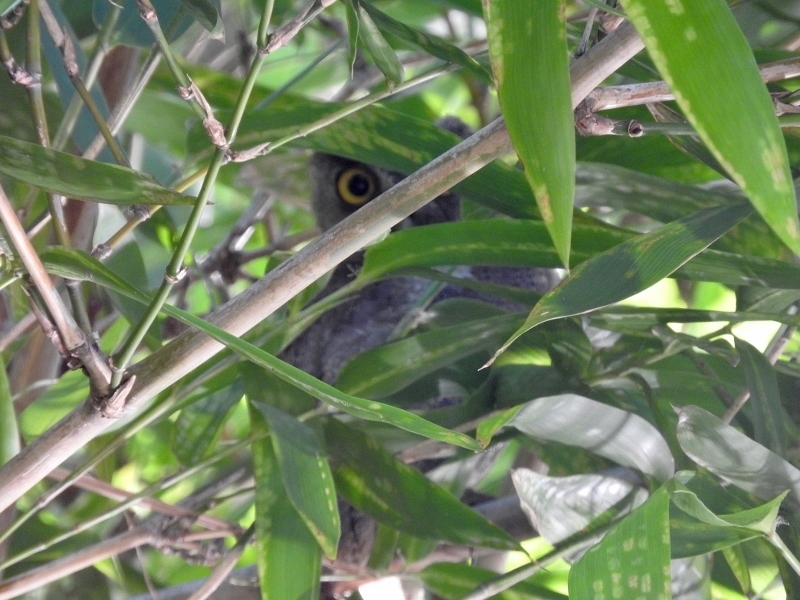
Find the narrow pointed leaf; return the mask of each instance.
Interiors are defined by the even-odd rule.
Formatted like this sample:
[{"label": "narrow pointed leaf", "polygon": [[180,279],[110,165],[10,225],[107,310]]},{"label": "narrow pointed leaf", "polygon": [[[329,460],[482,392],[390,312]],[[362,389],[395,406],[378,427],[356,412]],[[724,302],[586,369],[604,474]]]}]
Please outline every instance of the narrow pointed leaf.
[{"label": "narrow pointed leaf", "polygon": [[654,600],[667,600],[671,598],[670,565],[669,496],[664,488],[658,490],[643,504],[606,534],[600,543],[590,549],[570,570],[569,579],[570,597],[581,598],[646,598]]},{"label": "narrow pointed leaf", "polygon": [[677,436],[682,449],[693,461],[721,478],[768,502],[789,489],[789,495],[785,498],[786,505],[794,511],[800,510],[800,471],[782,458],[708,412],[696,406],[685,406],[679,414]]},{"label": "narrow pointed leaf", "polygon": [[534,193],[538,207],[563,265],[569,266],[572,213],[575,190],[575,140],[565,27],[565,3],[561,0],[484,0],[484,10],[487,23],[490,53],[503,115],[514,147],[524,167],[525,175]]},{"label": "narrow pointed leaf", "polygon": [[183,465],[193,465],[210,455],[215,447],[223,426],[233,406],[241,400],[244,389],[239,380],[223,389],[209,393],[199,400],[184,408],[172,428],[171,446],[174,454]]},{"label": "narrow pointed leaf", "polygon": [[[263,438],[253,443],[252,453],[255,481],[255,507],[256,553],[262,600],[317,600],[319,596],[322,551],[290,500],[285,488],[271,441]],[[268,427],[259,411],[250,406],[251,433],[265,433]]]},{"label": "narrow pointed leaf", "polygon": [[623,243],[583,263],[572,272],[571,276],[543,297],[530,314],[524,325],[495,353],[493,360],[521,335],[539,324],[559,318],[582,314],[627,298],[651,286],[670,274],[729,230],[753,211],[749,205],[738,204],[704,210]]},{"label": "narrow pointed leaf", "polygon": [[371,2],[363,1],[359,4],[372,18],[378,27],[402,40],[411,44],[430,54],[443,60],[461,66],[488,84],[492,81],[491,74],[478,62],[459,48],[437,37],[418,29],[413,28],[391,17],[378,9]]},{"label": "narrow pointed leaf", "polygon": [[718,527],[733,527],[749,529],[763,535],[769,535],[774,531],[781,503],[788,492],[784,492],[769,502],[755,508],[744,510],[728,515],[716,515],[690,490],[675,480],[668,487],[672,501],[685,512],[700,521]]},{"label": "narrow pointed leaf", "polygon": [[334,419],[329,419],[325,426],[326,443],[332,459],[337,489],[350,504],[375,518],[383,524],[421,538],[442,540],[464,545],[516,550],[519,546],[504,531],[464,504],[442,487],[432,482],[417,470],[406,465],[382,448],[376,441],[365,434]]},{"label": "narrow pointed leaf", "polygon": [[196,200],[164,187],[147,175],[124,167],[87,160],[70,154],[50,149],[28,142],[0,136],[0,173],[46,191],[81,200],[92,200],[117,205],[140,204],[167,205],[192,205]]},{"label": "narrow pointed leaf", "polygon": [[17,417],[15,412],[4,360],[0,356],[0,465],[4,464],[19,452],[20,448],[20,440]]},{"label": "narrow pointed leaf", "polygon": [[[448,600],[459,600],[465,597],[472,589],[497,577],[496,572],[470,565],[444,562],[439,562],[430,565],[416,575],[424,582],[427,589],[432,591],[439,597]],[[492,597],[496,600],[567,600],[567,596],[533,584],[523,581]]]},{"label": "narrow pointed leaf", "polygon": [[746,378],[748,388],[751,395],[749,401],[752,407],[752,417],[754,425],[754,439],[782,457],[786,457],[787,446],[784,425],[784,420],[788,418],[782,404],[776,374],[772,365],[760,351],[747,342],[739,338],[735,338],[735,347],[739,354]]},{"label": "narrow pointed leaf", "polygon": [[290,415],[267,404],[258,402],[253,403],[268,423],[273,448],[287,495],[326,556],[333,560],[336,556],[340,533],[340,521],[333,479],[324,448],[316,432]]},{"label": "narrow pointed leaf", "polygon": [[[498,219],[438,224],[399,231],[367,249],[364,266],[358,276],[371,281],[393,272],[413,267],[472,265],[541,267],[554,268],[560,266],[559,259],[552,245],[546,241],[546,230],[541,221]],[[732,286],[746,285],[788,289],[800,289],[800,266],[785,261],[707,249],[679,268],[675,273],[676,277],[697,281],[713,281]],[[635,237],[633,233],[597,225],[576,223],[574,227],[575,237],[572,244],[571,263],[576,266],[598,254]]]},{"label": "narrow pointed leaf", "polygon": [[504,315],[460,324],[410,336],[396,342],[378,347],[358,355],[344,366],[336,383],[337,388],[350,394],[374,398],[380,398],[391,394],[434,371],[461,358],[483,351],[489,351],[519,325],[522,315]]},{"label": "narrow pointed leaf", "polygon": [[795,196],[785,144],[768,91],[762,80],[750,47],[725,0],[658,2],[646,0],[622,0],[626,13],[639,32],[656,66],[674,93],[676,100],[687,118],[723,168],[744,191],[755,207],[783,242],[796,253],[800,253],[800,235]]},{"label": "narrow pointed leaf", "polygon": [[[481,450],[480,445],[472,438],[464,434],[446,429],[403,409],[346,394],[247,342],[195,316],[167,304],[162,308],[165,313],[207,334],[237,353],[312,396],[352,415],[367,420],[385,422],[419,435],[472,450]],[[94,258],[82,252],[63,249],[52,249],[48,255],[51,266],[55,266],[60,275],[73,279],[93,281],[145,304],[151,303],[149,297],[129,284]]]},{"label": "narrow pointed leaf", "polygon": [[403,82],[404,78],[403,66],[396,54],[386,40],[368,12],[364,8],[360,0],[346,0],[352,4],[354,12],[357,18],[358,39],[365,51],[370,55],[386,78],[388,86],[392,87]]}]

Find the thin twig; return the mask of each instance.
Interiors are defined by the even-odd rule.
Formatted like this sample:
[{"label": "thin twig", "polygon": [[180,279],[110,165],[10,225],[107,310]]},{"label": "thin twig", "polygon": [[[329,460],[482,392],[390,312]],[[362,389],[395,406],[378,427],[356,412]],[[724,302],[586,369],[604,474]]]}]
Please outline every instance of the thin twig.
[{"label": "thin twig", "polygon": [[[495,121],[398,184],[334,227],[208,317],[209,322],[239,337],[260,323],[289,300],[352,254],[371,242],[429,201],[455,185],[486,164],[510,151],[511,145],[503,121]],[[83,403],[0,468],[0,510],[15,502],[54,468],[110,426],[88,403]],[[137,379],[128,401],[127,411],[133,413],[140,410],[155,396],[221,351],[225,347],[200,332],[188,331],[150,355],[135,367]],[[572,64],[573,102],[578,103],[596,86],[644,47],[631,25],[624,24]]]},{"label": "thin twig", "polygon": [[80,329],[63,302],[33,246],[27,236],[1,186],[0,189],[0,218],[20,259],[34,283],[58,332],[66,351],[72,356],[78,359],[87,370],[95,393],[101,396],[108,393],[108,384],[110,380],[110,370],[99,350],[87,342],[84,332]]}]

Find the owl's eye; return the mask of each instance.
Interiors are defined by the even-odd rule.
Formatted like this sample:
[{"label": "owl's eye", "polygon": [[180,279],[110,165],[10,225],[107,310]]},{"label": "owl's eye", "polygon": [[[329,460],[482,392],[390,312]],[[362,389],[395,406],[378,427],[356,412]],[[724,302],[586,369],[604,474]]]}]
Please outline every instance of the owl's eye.
[{"label": "owl's eye", "polygon": [[347,204],[354,207],[359,207],[371,200],[377,195],[378,188],[376,178],[371,172],[359,167],[352,167],[343,171],[337,178],[337,192],[341,200]]}]

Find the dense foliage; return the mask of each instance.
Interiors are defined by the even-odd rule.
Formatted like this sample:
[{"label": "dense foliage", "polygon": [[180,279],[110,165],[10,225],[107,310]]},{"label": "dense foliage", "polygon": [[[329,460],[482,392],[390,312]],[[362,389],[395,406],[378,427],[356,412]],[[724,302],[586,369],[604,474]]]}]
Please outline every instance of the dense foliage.
[{"label": "dense foliage", "polygon": [[[800,503],[797,306],[800,296],[800,236],[793,179],[800,154],[796,131],[800,1],[568,0],[141,0],[78,2],[0,0],[0,57],[10,77],[0,80],[0,217],[3,253],[0,352],[0,514],[2,547],[0,597],[161,598],[446,598],[800,598]],[[282,352],[336,303],[400,274],[426,279],[429,299],[457,284],[474,292],[413,308],[389,341],[352,357],[331,386],[282,361]],[[329,152],[408,177],[325,234],[315,230],[306,165],[312,152]],[[563,281],[547,294],[462,278],[464,266],[562,269]],[[388,232],[410,214],[452,188],[461,198],[463,220]],[[363,265],[342,290],[311,304],[335,265],[366,246]],[[477,132],[464,140],[436,123],[452,115]]]}]

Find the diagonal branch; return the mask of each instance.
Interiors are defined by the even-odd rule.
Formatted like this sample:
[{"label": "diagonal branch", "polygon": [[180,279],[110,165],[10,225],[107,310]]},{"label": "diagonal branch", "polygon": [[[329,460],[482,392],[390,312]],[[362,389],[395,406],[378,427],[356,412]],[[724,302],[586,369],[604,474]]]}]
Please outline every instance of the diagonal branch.
[{"label": "diagonal branch", "polygon": [[[398,222],[493,160],[513,151],[503,121],[499,119],[434,160],[327,232],[238,296],[211,314],[209,321],[235,335],[241,336],[343,260],[376,239]],[[86,402],[64,418],[0,469],[0,510],[14,503],[28,490],[68,457],[106,429],[111,423]],[[140,411],[157,395],[223,349],[221,344],[196,331],[189,331],[152,354],[132,369],[137,378],[128,399],[127,414]],[[574,63],[571,71],[573,79],[573,105],[577,104],[596,86],[643,48],[632,26],[626,23]]]}]

